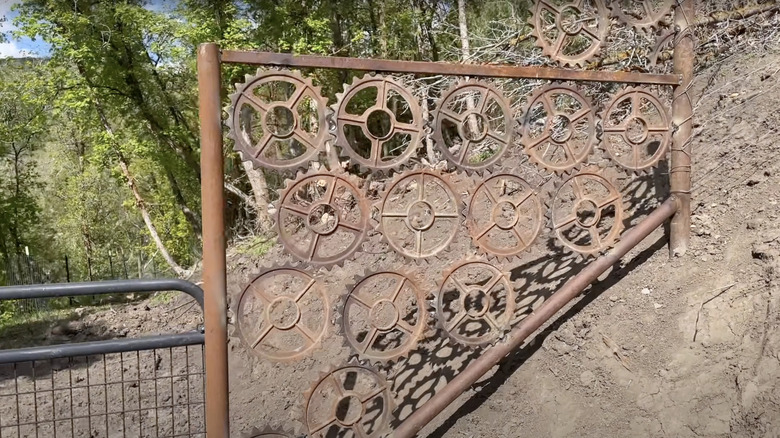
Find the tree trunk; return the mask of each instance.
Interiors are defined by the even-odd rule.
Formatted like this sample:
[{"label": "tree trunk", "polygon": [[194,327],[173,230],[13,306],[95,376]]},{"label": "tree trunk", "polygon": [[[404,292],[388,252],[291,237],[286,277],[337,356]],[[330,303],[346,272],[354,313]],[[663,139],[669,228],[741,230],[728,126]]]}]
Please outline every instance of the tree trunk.
[{"label": "tree trunk", "polygon": [[247,162],[242,162],[252,189],[257,217],[258,226],[259,230],[265,232],[270,230],[272,226],[272,222],[268,212],[268,189],[264,173],[260,170],[253,169],[251,163]]},{"label": "tree trunk", "polygon": [[461,49],[462,61],[466,63],[470,61],[470,49],[468,29],[467,23],[466,4],[466,0],[458,0],[458,8],[459,26],[461,45]]}]

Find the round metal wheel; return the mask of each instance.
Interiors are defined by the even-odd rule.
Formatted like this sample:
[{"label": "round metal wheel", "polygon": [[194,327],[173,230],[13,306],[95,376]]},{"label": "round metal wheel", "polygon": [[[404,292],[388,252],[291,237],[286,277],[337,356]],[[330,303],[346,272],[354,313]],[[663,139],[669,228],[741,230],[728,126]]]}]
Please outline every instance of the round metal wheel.
[{"label": "round metal wheel", "polygon": [[608,35],[610,27],[610,22],[608,10],[601,0],[586,0],[570,1],[548,0],[537,0],[530,20],[537,45],[541,47],[544,55],[565,66],[582,67],[596,58]]}]

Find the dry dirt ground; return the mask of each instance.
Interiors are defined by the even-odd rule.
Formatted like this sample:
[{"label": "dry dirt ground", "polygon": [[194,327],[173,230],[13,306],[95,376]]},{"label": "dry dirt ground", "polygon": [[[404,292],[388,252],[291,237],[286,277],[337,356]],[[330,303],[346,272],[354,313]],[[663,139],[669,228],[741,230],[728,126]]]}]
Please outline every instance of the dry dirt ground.
[{"label": "dry dirt ground", "polygon": [[[695,213],[691,249],[683,258],[669,260],[664,229],[656,232],[524,346],[461,397],[420,434],[425,437],[780,437],[780,191],[780,146],[777,142],[780,115],[776,103],[780,94],[780,52],[775,48],[760,55],[737,54],[700,72],[692,93],[696,103],[696,138],[694,146]],[[350,353],[333,329],[313,356],[291,364],[275,364],[254,357],[236,338],[231,314],[230,366],[233,437],[265,425],[301,430],[300,414],[304,391],[332,364],[346,362]],[[382,370],[392,383],[397,418],[405,418],[480,353],[450,344],[436,329],[429,330],[430,340],[420,345],[408,359]],[[507,265],[518,293],[518,318],[537,306],[584,265],[582,260],[537,249],[517,264]],[[199,322],[197,310],[173,303],[144,303],[115,307],[112,314],[91,315],[84,321],[85,327],[102,326],[124,335],[192,328]],[[364,269],[398,266],[404,262],[373,237],[362,257],[322,276],[334,303],[346,284]],[[641,199],[631,205],[634,223],[664,196],[663,167],[655,174],[622,181],[625,196]],[[276,246],[262,261],[239,255],[231,259],[229,280],[231,300],[262,263],[290,261]],[[465,234],[456,240],[451,253],[456,260],[475,254]],[[442,261],[426,267],[431,289],[447,265]]]}]

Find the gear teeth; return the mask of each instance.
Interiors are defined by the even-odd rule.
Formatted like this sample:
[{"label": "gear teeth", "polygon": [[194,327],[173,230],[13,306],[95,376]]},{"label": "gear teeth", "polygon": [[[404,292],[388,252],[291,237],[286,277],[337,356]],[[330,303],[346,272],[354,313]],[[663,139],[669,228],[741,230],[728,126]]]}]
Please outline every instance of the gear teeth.
[{"label": "gear teeth", "polygon": [[656,32],[656,40],[652,51],[648,57],[648,61],[653,65],[657,67],[662,65],[667,60],[659,60],[665,46],[671,42],[673,42],[676,35],[675,29],[668,29],[670,30]]},{"label": "gear teeth", "polygon": [[[374,367],[360,363],[355,357],[346,362],[332,366],[328,369],[320,371],[318,377],[304,393],[302,402],[301,421],[305,432],[309,438],[324,438],[331,426],[336,425],[341,428],[351,430],[355,436],[363,438],[376,438],[385,436],[390,430],[390,424],[396,405],[391,389],[392,384],[381,371]],[[381,395],[384,402],[381,417],[376,421],[381,420],[381,424],[377,425],[371,434],[366,433],[360,425],[362,417],[349,426],[336,420],[329,424],[319,425],[319,429],[312,433],[309,426],[308,415],[309,404],[318,389],[326,380],[338,384],[338,380],[329,378],[336,373],[346,369],[350,369],[356,372],[369,373],[378,386],[383,387],[377,394],[362,403],[366,403]],[[359,396],[354,390],[347,391],[340,388],[347,397],[353,394]],[[336,406],[340,400],[333,400],[332,406]]]},{"label": "gear teeth", "polygon": [[[622,23],[633,28],[637,31],[645,33],[652,33],[660,29],[664,18],[670,14],[676,0],[664,0],[662,9],[658,11],[640,19],[633,18],[622,10],[621,2],[615,1],[608,2],[611,16],[617,19]],[[640,0],[633,3],[643,3],[645,6],[649,6],[647,0]],[[649,10],[645,7],[645,14]]]},{"label": "gear teeth", "polygon": [[[469,79],[464,81],[457,82],[448,88],[436,102],[432,115],[432,121],[431,132],[434,145],[439,151],[449,164],[471,176],[475,174],[480,176],[496,167],[514,143],[515,132],[510,103],[499,89],[490,83],[482,80]],[[457,158],[452,154],[447,146],[443,136],[441,123],[443,122],[441,111],[450,101],[453,97],[457,97],[462,90],[470,91],[482,89],[480,94],[486,101],[490,96],[498,104],[503,113],[507,138],[502,143],[502,149],[496,153],[487,160],[476,165],[471,165],[459,163]],[[481,143],[485,139],[477,141]],[[463,121],[458,123],[467,123]]]},{"label": "gear teeth", "polygon": [[[500,341],[511,328],[511,324],[515,317],[515,290],[508,273],[494,263],[489,262],[482,257],[469,257],[464,260],[451,264],[442,274],[442,278],[437,288],[435,301],[436,327],[442,331],[452,343],[473,348],[483,348]],[[470,339],[453,334],[446,326],[447,322],[443,314],[444,307],[442,290],[451,276],[462,267],[479,264],[492,271],[496,271],[502,277],[499,281],[504,281],[504,285],[507,292],[507,303],[504,312],[507,316],[503,324],[496,324],[498,330],[493,326],[493,333],[487,334],[475,339]],[[463,324],[463,320],[454,327],[456,328]]]},{"label": "gear teeth", "polygon": [[[226,125],[228,129],[227,137],[234,141],[234,149],[240,156],[242,161],[251,163],[254,169],[264,168],[287,173],[294,173],[299,170],[307,169],[317,160],[329,133],[327,127],[327,98],[322,96],[321,86],[314,86],[311,79],[303,76],[297,71],[264,68],[258,69],[255,75],[246,74],[244,83],[235,84],[236,92],[230,94],[230,104],[227,110],[228,115]],[[291,159],[269,160],[256,151],[255,145],[251,144],[240,134],[241,130],[237,118],[237,113],[241,111],[242,97],[248,91],[252,91],[256,87],[271,81],[280,81],[295,85],[297,91],[300,86],[304,88],[300,95],[305,94],[316,101],[318,110],[319,131],[309,144],[306,153]],[[292,139],[299,128],[296,123],[290,137],[273,135],[266,143],[266,147],[275,141]],[[291,111],[295,115],[295,108],[287,108],[286,101],[280,105]],[[262,118],[265,110],[258,109]]]},{"label": "gear teeth", "polygon": [[[344,262],[353,258],[355,254],[361,251],[370,228],[371,210],[371,205],[365,194],[365,190],[360,188],[361,181],[353,175],[339,169],[335,170],[304,171],[298,173],[295,179],[286,179],[279,198],[274,205],[276,209],[273,220],[278,242],[290,254],[299,261],[310,265],[315,268],[329,270],[337,266],[343,266]],[[296,249],[284,241],[281,221],[282,207],[298,186],[318,177],[329,179],[332,186],[332,193],[335,193],[336,185],[348,185],[357,202],[356,208],[360,210],[362,222],[355,226],[363,231],[353,233],[355,239],[351,245],[339,255],[322,260],[316,260],[317,256],[315,247],[315,253],[301,254],[301,251]],[[324,203],[333,208],[338,213],[340,209],[333,207],[333,201]],[[328,234],[333,233],[338,229],[338,224],[335,229]]]},{"label": "gear teeth", "polygon": [[[598,12],[594,16],[598,22],[597,39],[591,39],[592,43],[589,48],[578,55],[566,56],[561,54],[562,46],[556,53],[554,45],[558,41],[553,41],[552,45],[547,42],[544,35],[540,30],[542,28],[540,20],[542,16],[542,8],[544,2],[537,0],[533,7],[533,11],[528,20],[528,22],[532,28],[532,34],[535,38],[535,45],[542,49],[542,54],[557,63],[563,67],[578,68],[583,68],[600,57],[605,45],[611,25],[608,9],[601,0],[596,0],[595,5]],[[558,10],[561,11],[568,7],[572,7],[577,8],[577,3],[572,2],[558,6]],[[548,12],[555,13],[552,9],[547,8]]]},{"label": "gear teeth", "polygon": [[[445,252],[456,238],[460,228],[463,202],[448,174],[443,173],[437,170],[416,168],[405,172],[394,175],[391,181],[386,185],[378,203],[379,215],[379,219],[375,229],[381,236],[381,241],[388,245],[393,251],[402,257],[408,262],[418,266],[429,264],[441,254]],[[443,188],[448,191],[454,204],[454,208],[457,221],[457,225],[445,243],[441,245],[431,254],[417,257],[398,247],[388,236],[383,227],[383,214],[384,207],[388,201],[388,197],[402,181],[419,175],[423,175],[436,178],[443,184]]]},{"label": "gear teeth", "polygon": [[252,429],[249,434],[245,435],[246,438],[295,438],[294,432],[285,428],[274,428],[270,426],[266,426],[263,429],[255,428]]},{"label": "gear teeth", "polygon": [[[336,94],[336,102],[331,107],[333,112],[332,120],[335,127],[334,144],[339,147],[341,158],[348,158],[352,164],[357,166],[361,173],[369,173],[381,175],[388,175],[393,171],[398,171],[410,166],[409,161],[416,153],[424,142],[425,138],[424,122],[422,118],[422,109],[419,102],[405,85],[390,76],[383,76],[366,74],[361,77],[355,76],[349,85],[345,84],[343,91]],[[342,112],[346,113],[346,107],[359,91],[369,88],[379,88],[373,82],[382,82],[386,97],[388,86],[406,101],[414,120],[409,125],[418,127],[417,132],[409,133],[412,138],[409,144],[402,154],[381,164],[373,163],[356,152],[338,127]],[[365,121],[349,123],[353,126],[358,126],[362,123],[364,135],[370,140],[380,144],[393,138],[394,132],[392,131],[382,138],[373,137],[368,130]],[[385,102],[383,109],[388,112]],[[379,105],[379,99],[375,103]]]}]

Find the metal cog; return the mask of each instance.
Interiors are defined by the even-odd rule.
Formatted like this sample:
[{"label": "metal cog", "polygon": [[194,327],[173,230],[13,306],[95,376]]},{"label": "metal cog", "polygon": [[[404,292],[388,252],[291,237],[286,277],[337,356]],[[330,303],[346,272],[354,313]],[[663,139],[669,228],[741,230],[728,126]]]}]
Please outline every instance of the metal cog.
[{"label": "metal cog", "polygon": [[[345,343],[359,358],[378,364],[385,364],[399,359],[408,355],[425,335],[428,317],[425,293],[413,275],[403,269],[372,271],[364,276],[355,278],[353,285],[348,286],[349,293],[343,298],[337,318],[337,324],[343,335]],[[359,340],[360,333],[365,335]]]},{"label": "metal cog", "polygon": [[522,143],[525,151],[531,161],[551,173],[559,174],[570,171],[580,164],[586,161],[597,141],[596,132],[596,117],[595,112],[588,98],[576,88],[560,84],[551,84],[537,90],[529,99],[525,111],[522,129]]},{"label": "metal cog", "polygon": [[295,435],[291,432],[283,428],[279,429],[267,426],[262,429],[254,428],[250,433],[246,435],[246,438],[295,438]]},{"label": "metal cog", "polygon": [[[460,224],[460,217],[462,209],[462,202],[455,189],[443,173],[433,170],[415,170],[396,175],[386,188],[379,202],[379,221],[377,229],[391,248],[409,260],[420,261],[437,255],[446,249],[456,237]],[[431,236],[431,230],[435,231],[442,226],[446,226],[445,232]],[[426,234],[430,237],[426,248]]]},{"label": "metal cog", "polygon": [[[625,0],[623,1],[613,1],[609,2],[612,16],[618,19],[625,24],[634,27],[636,30],[650,32],[656,30],[664,17],[670,13],[675,3],[675,0],[663,0],[659,1],[639,0]],[[630,10],[624,10],[624,5]],[[635,9],[637,8],[641,9],[641,11]]]},{"label": "metal cog", "polygon": [[[326,334],[330,319],[331,308],[327,295],[317,279],[296,266],[290,265],[283,265],[277,267],[265,268],[243,289],[236,301],[236,332],[242,344],[259,357],[277,362],[289,362],[299,360],[306,356],[319,347]],[[281,280],[277,277],[288,277]]]},{"label": "metal cog", "polygon": [[[566,2],[556,6],[553,0],[536,0],[529,22],[533,28],[533,34],[536,39],[536,45],[542,49],[544,55],[564,66],[577,67],[583,67],[597,57],[608,35],[611,23],[608,10],[601,0],[590,0],[586,2],[582,0]],[[566,49],[573,49],[575,52],[567,53]],[[586,40],[591,43],[585,45]]]},{"label": "metal cog", "polygon": [[[337,103],[332,107],[334,111],[333,120],[336,126],[336,144],[349,159],[363,170],[378,173],[401,169],[417,151],[424,137],[424,122],[420,105],[409,90],[399,82],[388,76],[372,76],[368,74],[360,78],[356,77],[343,93],[337,94]],[[366,98],[373,103],[370,107],[365,102]],[[376,89],[376,97],[372,97],[372,90]],[[353,127],[347,132],[347,126]]]},{"label": "metal cog", "polygon": [[[671,59],[672,59],[674,47],[674,41],[677,34],[673,28],[669,30],[656,34],[656,41],[653,49],[648,58],[651,64],[658,66]],[[672,47],[668,52],[663,49],[671,43]]]},{"label": "metal cog", "polygon": [[665,158],[671,145],[673,129],[667,110],[655,93],[645,88],[627,87],[613,97],[607,105],[602,118],[603,144],[611,159],[625,169],[637,173],[650,170]]},{"label": "metal cog", "polygon": [[433,138],[436,146],[447,160],[458,168],[464,170],[469,174],[475,172],[479,174],[494,167],[501,159],[513,143],[514,131],[513,120],[510,103],[497,88],[484,81],[468,80],[456,84],[446,91],[439,100],[433,113],[434,123]]},{"label": "metal cog", "polygon": [[544,206],[541,194],[522,178],[510,173],[499,173],[488,177],[475,189],[464,212],[469,233],[478,250],[489,258],[507,261],[516,257],[529,248],[541,233],[545,224]]},{"label": "metal cog", "polygon": [[468,259],[454,264],[444,272],[436,298],[436,323],[452,341],[470,347],[485,347],[499,340],[508,329],[514,317],[515,301],[515,293],[508,275],[495,266],[480,259]]},{"label": "metal cog", "polygon": [[384,436],[389,430],[389,425],[394,407],[394,401],[390,390],[391,384],[374,368],[359,364],[355,359],[321,374],[304,395],[303,416],[302,422],[310,438],[323,438],[327,436],[342,436],[350,430],[355,438],[372,438]]},{"label": "metal cog", "polygon": [[[236,84],[237,91],[230,96],[231,105],[228,111],[228,137],[234,140],[234,148],[241,156],[243,161],[251,161],[255,169],[259,167],[281,171],[290,171],[307,168],[310,162],[315,160],[329,135],[326,117],[327,99],[321,95],[321,88],[314,86],[311,80],[293,71],[259,69],[256,75],[247,75],[245,84]],[[259,128],[261,132],[259,139],[253,139],[252,134]],[[259,121],[252,120],[252,112],[258,113]],[[264,96],[260,95],[264,87],[268,95]],[[316,104],[316,110],[312,112],[311,104]],[[273,151],[268,149],[273,144]]]},{"label": "metal cog", "polygon": [[279,240],[287,251],[298,259],[314,266],[327,268],[342,264],[360,250],[369,229],[370,205],[359,185],[359,181],[349,174],[338,170],[299,174],[295,180],[286,180],[286,186],[279,198],[275,215],[275,225]]},{"label": "metal cog", "polygon": [[625,211],[621,194],[613,181],[603,175],[601,170],[586,168],[566,175],[562,181],[556,185],[556,192],[550,204],[549,213],[552,230],[564,246],[583,256],[595,256],[615,244],[619,239],[624,227],[623,223]]}]

